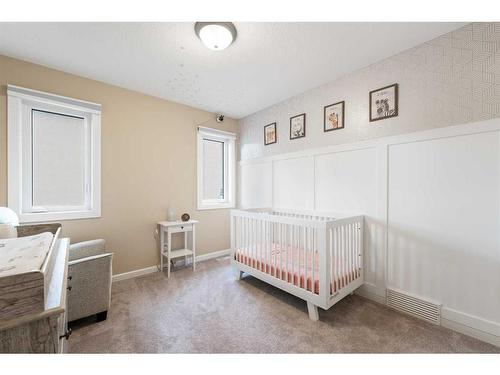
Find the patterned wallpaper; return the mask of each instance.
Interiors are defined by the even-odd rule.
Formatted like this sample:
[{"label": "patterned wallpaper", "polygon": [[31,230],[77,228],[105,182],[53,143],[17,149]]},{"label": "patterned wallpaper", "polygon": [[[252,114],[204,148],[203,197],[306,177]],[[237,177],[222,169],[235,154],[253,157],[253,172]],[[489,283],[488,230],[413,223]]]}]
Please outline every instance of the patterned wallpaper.
[{"label": "patterned wallpaper", "polygon": [[[494,23],[473,23],[394,56],[347,75],[337,80],[294,97],[240,120],[241,160],[268,156],[311,148],[351,142],[445,126],[454,125],[500,117],[500,22]],[[369,91],[392,84],[399,83],[399,117],[369,123]],[[323,106],[345,100],[345,129],[323,133]],[[307,113],[306,137],[289,141],[289,118],[303,112]],[[278,143],[267,146],[263,146],[263,126],[277,121]]]}]

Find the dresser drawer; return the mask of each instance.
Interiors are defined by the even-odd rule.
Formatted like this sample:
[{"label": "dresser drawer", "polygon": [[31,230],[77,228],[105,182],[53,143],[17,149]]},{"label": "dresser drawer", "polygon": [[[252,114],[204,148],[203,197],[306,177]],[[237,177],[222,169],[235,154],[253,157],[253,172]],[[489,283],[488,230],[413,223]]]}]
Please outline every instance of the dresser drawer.
[{"label": "dresser drawer", "polygon": [[191,224],[185,224],[187,225],[182,225],[174,227],[169,228],[170,233],[188,232],[193,230],[193,225]]}]

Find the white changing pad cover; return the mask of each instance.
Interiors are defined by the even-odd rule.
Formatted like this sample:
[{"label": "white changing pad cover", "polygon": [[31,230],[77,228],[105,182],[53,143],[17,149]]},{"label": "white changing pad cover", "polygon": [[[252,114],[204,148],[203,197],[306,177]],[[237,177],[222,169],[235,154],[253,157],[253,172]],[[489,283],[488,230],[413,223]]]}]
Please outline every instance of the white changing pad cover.
[{"label": "white changing pad cover", "polygon": [[50,249],[53,237],[53,233],[45,232],[36,235],[24,237],[5,239],[0,239],[0,277],[10,276],[10,275],[36,271],[40,270]]}]

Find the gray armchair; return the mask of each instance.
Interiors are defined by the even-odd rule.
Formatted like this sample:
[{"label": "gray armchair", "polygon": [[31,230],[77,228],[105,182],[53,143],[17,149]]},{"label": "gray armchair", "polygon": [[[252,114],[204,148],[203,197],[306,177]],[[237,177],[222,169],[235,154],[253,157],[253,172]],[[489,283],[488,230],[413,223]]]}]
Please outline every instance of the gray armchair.
[{"label": "gray armchair", "polygon": [[110,304],[111,292],[112,266],[112,258],[113,254],[105,252],[105,241],[101,239],[82,242],[70,245],[68,269],[69,285],[67,297],[68,299],[68,321],[73,321],[85,317],[96,314],[98,321],[106,320]]}]

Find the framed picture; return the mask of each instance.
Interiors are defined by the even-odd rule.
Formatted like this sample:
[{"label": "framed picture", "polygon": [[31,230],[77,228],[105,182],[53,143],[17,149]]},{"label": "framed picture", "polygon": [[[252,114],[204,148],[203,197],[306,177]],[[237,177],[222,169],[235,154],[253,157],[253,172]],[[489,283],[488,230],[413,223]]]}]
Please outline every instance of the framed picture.
[{"label": "framed picture", "polygon": [[370,122],[376,121],[393,117],[398,116],[398,84],[394,84],[370,92]]},{"label": "framed picture", "polygon": [[324,132],[341,129],[344,128],[345,104],[344,100],[340,102],[336,103],[324,107]]},{"label": "framed picture", "polygon": [[264,129],[264,145],[269,145],[277,142],[277,140],[276,123],[272,123],[270,124],[265,126]]},{"label": "framed picture", "polygon": [[304,113],[290,118],[290,140],[305,137],[306,131],[306,114]]}]

